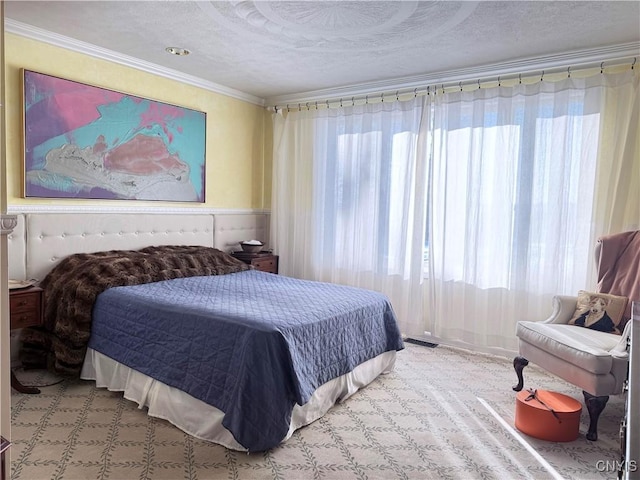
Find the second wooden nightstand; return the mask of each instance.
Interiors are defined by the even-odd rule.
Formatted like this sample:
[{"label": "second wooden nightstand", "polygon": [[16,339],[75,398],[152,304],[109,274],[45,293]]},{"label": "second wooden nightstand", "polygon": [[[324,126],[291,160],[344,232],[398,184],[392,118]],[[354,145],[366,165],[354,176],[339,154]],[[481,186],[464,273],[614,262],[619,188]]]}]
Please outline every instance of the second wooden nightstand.
[{"label": "second wooden nightstand", "polygon": [[231,253],[231,255],[247,264],[253,265],[257,270],[277,274],[278,272],[278,256],[268,252],[251,253],[242,251],[236,251]]}]

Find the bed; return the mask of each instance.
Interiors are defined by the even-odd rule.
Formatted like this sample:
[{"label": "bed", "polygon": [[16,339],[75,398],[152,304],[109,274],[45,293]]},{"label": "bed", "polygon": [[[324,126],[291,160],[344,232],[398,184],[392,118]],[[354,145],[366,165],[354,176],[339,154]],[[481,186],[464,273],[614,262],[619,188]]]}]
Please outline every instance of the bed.
[{"label": "bed", "polygon": [[322,417],[337,401],[342,401],[394,367],[396,352],[404,348],[392,307],[384,295],[368,290],[320,282],[313,282],[257,271],[217,248],[199,245],[163,245],[130,250],[115,250],[70,254],[57,263],[41,282],[46,298],[44,327],[23,332],[23,360],[34,365],[46,361],[51,371],[95,381],[98,386],[124,392],[125,397],[148,409],[149,415],[164,418],[191,435],[241,451],[265,451],[287,440],[297,429]]}]

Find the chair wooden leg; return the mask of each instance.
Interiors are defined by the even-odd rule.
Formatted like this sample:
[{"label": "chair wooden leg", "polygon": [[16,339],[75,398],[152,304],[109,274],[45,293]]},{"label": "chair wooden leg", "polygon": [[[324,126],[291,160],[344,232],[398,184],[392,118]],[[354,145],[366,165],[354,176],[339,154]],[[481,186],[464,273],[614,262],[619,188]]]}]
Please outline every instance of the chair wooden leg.
[{"label": "chair wooden leg", "polygon": [[585,391],[583,391],[585,402],[590,418],[590,423],[586,437],[589,441],[597,441],[597,425],[600,415],[604,409],[609,399],[609,396],[595,396]]},{"label": "chair wooden leg", "polygon": [[514,368],[516,372],[518,379],[518,384],[512,387],[514,391],[518,391],[518,392],[522,390],[524,384],[522,371],[529,363],[529,361],[523,357],[516,356],[513,361]]}]

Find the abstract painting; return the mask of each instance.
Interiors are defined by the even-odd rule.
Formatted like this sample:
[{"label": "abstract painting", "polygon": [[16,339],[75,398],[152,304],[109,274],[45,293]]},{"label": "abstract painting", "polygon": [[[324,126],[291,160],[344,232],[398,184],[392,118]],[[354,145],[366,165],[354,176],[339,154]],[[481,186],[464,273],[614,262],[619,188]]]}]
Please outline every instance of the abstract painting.
[{"label": "abstract painting", "polygon": [[206,113],[27,70],[23,70],[25,197],[139,200],[205,202],[205,161]]}]

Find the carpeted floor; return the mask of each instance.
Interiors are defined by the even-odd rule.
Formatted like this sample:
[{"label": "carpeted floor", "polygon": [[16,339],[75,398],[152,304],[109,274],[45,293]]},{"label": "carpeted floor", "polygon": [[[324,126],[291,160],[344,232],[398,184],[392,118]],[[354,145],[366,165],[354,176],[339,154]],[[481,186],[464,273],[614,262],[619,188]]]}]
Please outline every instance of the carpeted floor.
[{"label": "carpeted floor", "polygon": [[[519,433],[513,427],[516,394],[510,389],[516,380],[510,359],[441,346],[432,348],[407,343],[405,351],[399,352],[395,371],[380,378],[345,402],[336,406],[323,418],[295,433],[291,439],[276,449],[255,455],[236,452],[188,436],[164,420],[153,419],[119,394],[95,388],[92,381],[65,381],[42,388],[41,395],[25,395],[14,392],[12,398],[12,426],[11,467],[13,480],[67,479],[414,479],[589,479],[616,478],[616,473],[606,468],[619,458],[619,425],[624,409],[624,397],[611,397],[599,423],[599,441],[591,442],[584,437],[588,424],[588,414],[583,406],[579,439],[572,442],[558,443],[542,441],[520,434],[526,441],[525,445],[516,439]],[[559,391],[583,402],[581,391],[533,366],[525,368],[525,387]],[[24,383],[54,383],[46,372],[17,372]]]}]

